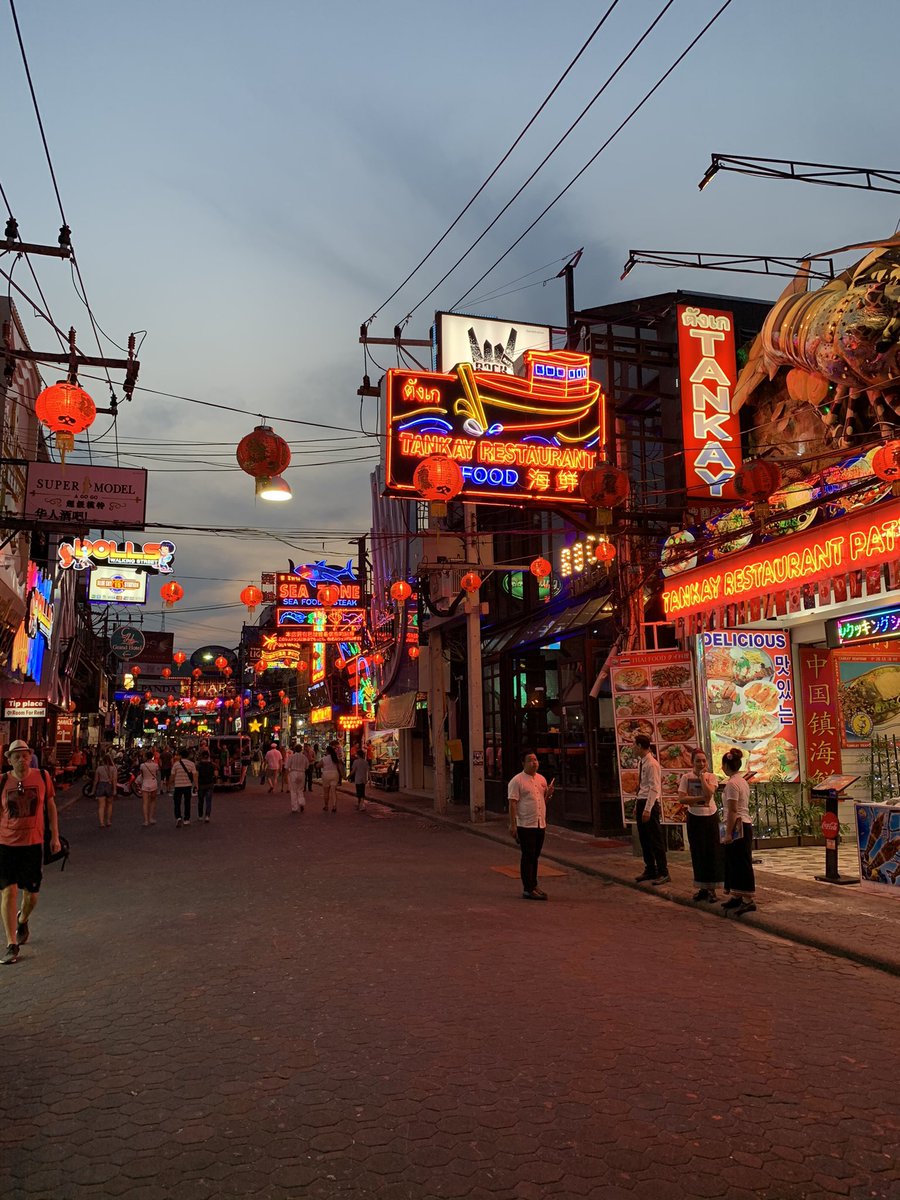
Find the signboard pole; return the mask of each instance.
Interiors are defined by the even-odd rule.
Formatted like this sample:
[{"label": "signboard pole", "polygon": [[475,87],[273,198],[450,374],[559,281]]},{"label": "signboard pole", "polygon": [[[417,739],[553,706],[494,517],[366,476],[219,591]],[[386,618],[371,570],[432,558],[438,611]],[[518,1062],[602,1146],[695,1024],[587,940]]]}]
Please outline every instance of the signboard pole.
[{"label": "signboard pole", "polygon": [[840,839],[838,809],[839,792],[836,788],[818,789],[812,788],[811,797],[825,798],[825,813],[822,819],[822,830],[826,840],[826,863],[825,874],[815,876],[817,881],[841,885],[855,884],[859,882],[855,877],[840,876],[838,865],[838,844]]},{"label": "signboard pole", "polygon": [[439,814],[446,814],[448,807],[448,764],[446,754],[446,697],[444,679],[443,636],[438,627],[428,634],[430,691],[429,704],[431,712],[432,738],[434,769],[434,811]]},{"label": "signboard pole", "polygon": [[[484,736],[481,645],[480,631],[481,606],[478,592],[467,596],[465,603],[466,609],[469,735],[469,781],[470,819],[472,823],[485,823],[484,754]],[[474,505],[464,505],[469,561],[477,561],[477,539],[476,510]]]}]

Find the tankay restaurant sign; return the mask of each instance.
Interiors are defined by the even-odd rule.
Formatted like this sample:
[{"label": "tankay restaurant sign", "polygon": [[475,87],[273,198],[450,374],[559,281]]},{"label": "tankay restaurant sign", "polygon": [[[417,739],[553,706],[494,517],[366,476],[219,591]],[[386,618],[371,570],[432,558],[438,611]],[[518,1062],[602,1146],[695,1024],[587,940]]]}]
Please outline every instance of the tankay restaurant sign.
[{"label": "tankay restaurant sign", "polygon": [[31,520],[68,522],[90,528],[144,529],[148,472],[142,469],[97,467],[90,465],[68,463],[64,465],[48,462],[29,462],[27,466],[24,517]]},{"label": "tankay restaurant sign", "polygon": [[723,558],[696,569],[670,577],[663,590],[663,602],[666,616],[676,618],[713,610],[727,604],[743,601],[785,589],[800,582],[814,582],[856,569],[879,565],[900,556],[900,500],[828,522],[810,531],[796,533]]}]

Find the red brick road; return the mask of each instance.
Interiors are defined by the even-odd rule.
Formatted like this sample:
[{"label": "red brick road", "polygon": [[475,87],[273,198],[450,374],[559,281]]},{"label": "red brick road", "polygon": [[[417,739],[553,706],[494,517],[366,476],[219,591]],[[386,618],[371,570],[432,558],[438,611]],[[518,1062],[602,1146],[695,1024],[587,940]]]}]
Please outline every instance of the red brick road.
[{"label": "red brick road", "polygon": [[319,790],[304,817],[289,817],[287,799],[253,791],[240,797],[216,796],[213,824],[176,830],[169,819],[142,831],[136,801],[120,801],[111,831],[100,831],[85,800],[63,816],[75,855],[64,876],[52,871],[19,964],[0,969],[0,1016],[4,1030],[0,1133],[0,1193],[5,1199],[108,1197],[148,1200],[219,1197],[502,1198],[586,1197],[616,1200],[854,1198],[900,1196],[896,1046],[900,979],[575,872],[548,882],[549,904],[522,902],[516,882],[490,869],[516,860],[514,851],[414,815],[356,814],[347,796],[338,815],[322,814]]}]

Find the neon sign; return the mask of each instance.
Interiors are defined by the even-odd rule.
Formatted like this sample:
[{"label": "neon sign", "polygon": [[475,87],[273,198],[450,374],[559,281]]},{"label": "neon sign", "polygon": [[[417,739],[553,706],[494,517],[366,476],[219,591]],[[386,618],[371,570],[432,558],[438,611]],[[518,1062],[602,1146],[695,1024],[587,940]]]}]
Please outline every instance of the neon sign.
[{"label": "neon sign", "polygon": [[826,635],[828,646],[833,647],[858,645],[894,639],[900,637],[900,606],[893,606],[864,613],[850,615],[830,620],[826,624]]},{"label": "neon sign", "polygon": [[315,724],[326,723],[332,720],[333,711],[332,706],[322,706],[317,708],[313,708],[310,712],[310,723]]},{"label": "neon sign", "polygon": [[169,541],[145,543],[141,545],[128,541],[121,543],[104,539],[75,538],[72,542],[61,542],[58,547],[59,568],[81,571],[94,566],[107,565],[114,567],[138,568],[151,573],[171,574],[176,545]]},{"label": "neon sign", "polygon": [[447,374],[390,370],[386,376],[387,438],[385,494],[414,495],[413,472],[420,461],[432,454],[447,454],[460,464],[464,481],[462,498],[502,502],[516,500],[584,504],[578,490],[581,475],[596,465],[597,448],[605,443],[605,398],[599,385],[589,378],[590,356],[573,352],[528,350],[522,357],[524,375],[505,375],[474,369],[471,363],[460,363]]},{"label": "neon sign", "polygon": [[358,609],[361,604],[361,591],[359,583],[354,580],[337,582],[326,578],[306,578],[297,574],[277,573],[275,595],[279,616],[283,613],[290,614],[285,620],[279,619],[278,624],[289,624],[292,620],[301,624],[307,620],[305,612],[320,610],[324,607],[320,592],[326,587],[337,590],[337,595],[327,607],[341,609]]},{"label": "neon sign", "polygon": [[670,577],[661,593],[666,616],[681,617],[782,590],[801,581],[807,583],[829,578],[856,568],[879,565],[900,556],[900,503],[895,501],[880,507],[875,517],[869,509],[828,523],[813,531],[793,534],[763,546],[730,555],[728,559]]},{"label": "neon sign", "polygon": [[340,729],[347,731],[352,731],[361,728],[363,724],[363,718],[360,716],[351,716],[347,715],[338,717],[338,725]]},{"label": "neon sign", "polygon": [[54,615],[54,606],[51,601],[53,586],[52,576],[43,572],[34,562],[28,562],[26,582],[27,592],[25,615],[14,640],[10,664],[12,669],[18,671],[36,682],[40,681],[44,655],[52,634]]},{"label": "neon sign", "polygon": [[594,557],[594,551],[598,538],[594,535],[587,535],[584,539],[561,549],[559,561],[559,573],[561,578],[569,578],[575,575],[582,574],[586,569],[593,568],[598,565]]},{"label": "neon sign", "polygon": [[720,498],[741,464],[739,418],[732,410],[732,394],[737,378],[733,314],[681,304],[677,309],[677,322],[687,495],[701,494]]}]

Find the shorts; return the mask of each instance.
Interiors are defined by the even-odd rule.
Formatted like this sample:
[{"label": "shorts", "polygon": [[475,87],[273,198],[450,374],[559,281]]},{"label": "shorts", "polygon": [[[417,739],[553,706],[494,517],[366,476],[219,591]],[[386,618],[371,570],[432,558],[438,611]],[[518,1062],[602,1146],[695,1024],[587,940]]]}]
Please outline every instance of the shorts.
[{"label": "shorts", "polygon": [[0,845],[0,891],[14,884],[31,893],[39,892],[42,880],[43,854],[43,844],[23,846],[12,846]]}]

